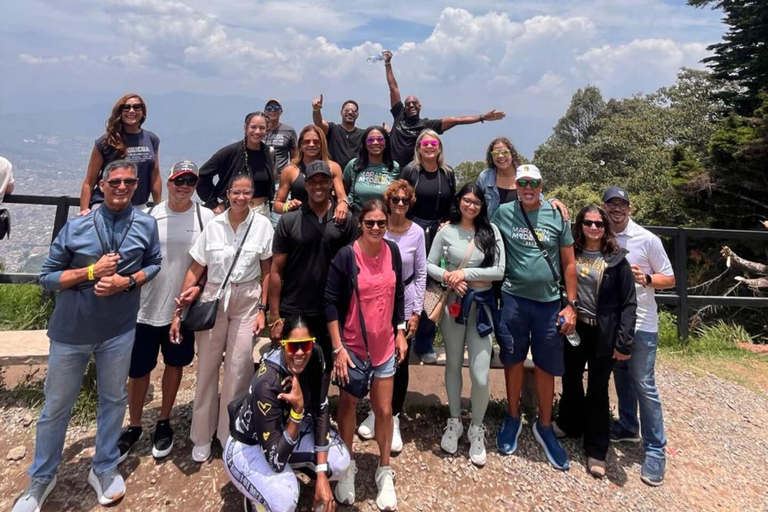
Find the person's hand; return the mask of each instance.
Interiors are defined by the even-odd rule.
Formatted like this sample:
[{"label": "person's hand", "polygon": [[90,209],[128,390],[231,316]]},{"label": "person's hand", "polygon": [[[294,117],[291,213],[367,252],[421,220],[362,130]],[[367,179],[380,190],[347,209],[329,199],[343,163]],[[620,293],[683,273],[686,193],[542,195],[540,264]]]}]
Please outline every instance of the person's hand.
[{"label": "person's hand", "polygon": [[405,361],[406,353],[407,355],[408,345],[404,333],[399,330],[395,340],[395,345],[398,364],[401,365]]},{"label": "person's hand", "polygon": [[482,119],[485,121],[494,121],[503,119],[507,115],[502,111],[498,111],[495,109],[493,109],[482,115]]},{"label": "person's hand", "polygon": [[356,368],[348,353],[346,348],[343,348],[339,353],[335,355],[333,368],[331,376],[332,380],[336,380],[342,386],[349,382],[348,367]]},{"label": "person's hand", "polygon": [[342,224],[346,219],[348,214],[349,206],[346,201],[339,201],[334,211],[334,220],[336,224]]},{"label": "person's hand", "polygon": [[614,348],[613,357],[613,358],[617,360],[618,361],[625,361],[629,360],[630,356],[630,354],[624,354],[615,349]]},{"label": "person's hand", "polygon": [[189,288],[180,294],[179,298],[175,298],[176,307],[182,309],[187,307],[193,303],[200,295],[202,293],[200,286],[194,285]]},{"label": "person's hand", "polygon": [[295,210],[301,207],[302,203],[301,200],[297,199],[292,199],[286,203],[284,204],[287,204],[287,209],[284,209],[284,212],[291,211]]},{"label": "person's hand", "polygon": [[442,229],[449,224],[450,224],[450,221],[445,221],[441,223],[440,223],[437,229],[437,231],[441,230]]},{"label": "person's hand", "polygon": [[223,213],[226,209],[225,203],[219,203],[213,210],[213,212],[218,215],[219,214]]},{"label": "person's hand", "polygon": [[317,510],[319,506],[322,506],[322,512],[334,512],[336,508],[336,503],[332,494],[329,480],[326,473],[322,472],[317,473],[317,478],[312,510]]},{"label": "person's hand", "polygon": [[557,199],[550,200],[551,205],[559,211],[565,221],[569,221],[570,219],[569,215],[569,211],[566,205],[561,201]]},{"label": "person's hand", "polygon": [[641,268],[636,264],[631,264],[630,267],[632,271],[634,279],[636,283],[642,286],[646,286],[646,281],[645,274]]},{"label": "person's hand", "polygon": [[409,319],[407,323],[407,329],[406,340],[413,338],[418,328],[419,323],[421,315],[417,313],[413,313]]},{"label": "person's hand", "polygon": [[465,280],[465,275],[463,269],[459,269],[454,271],[448,272],[444,275],[444,280],[449,287],[454,288],[460,283]]},{"label": "person's hand", "polygon": [[118,253],[109,253],[103,255],[94,266],[93,273],[94,278],[98,279],[104,277],[111,276],[115,274],[117,270],[117,266],[120,256]]},{"label": "person's hand", "polygon": [[[277,322],[274,321],[280,317],[275,315],[274,319],[276,319],[271,321],[275,323],[271,326],[270,333],[270,338],[272,343],[272,347],[275,348],[279,347],[281,343],[284,324],[285,323],[281,321]],[[270,319],[272,319],[272,314],[270,314]]]},{"label": "person's hand", "polygon": [[387,121],[383,121],[381,124],[382,129],[384,129],[388,134],[391,133],[391,127],[385,122]]},{"label": "person's hand", "polygon": [[462,281],[457,284],[457,286],[453,288],[454,292],[460,297],[464,297],[468,289],[468,287],[466,281]]},{"label": "person's hand", "polygon": [[169,334],[169,338],[171,343],[176,344],[180,344],[183,339],[180,328],[181,324],[181,318],[179,314],[174,313]]},{"label": "person's hand", "polygon": [[99,279],[94,288],[95,295],[99,297],[107,297],[123,291],[127,288],[130,282],[129,278],[116,274],[108,276]]},{"label": "person's hand", "polygon": [[253,328],[253,332],[252,330],[254,336],[258,336],[261,331],[265,328],[266,324],[266,315],[264,311],[260,309],[257,313],[254,323]]},{"label": "person's hand", "polygon": [[382,54],[384,57],[384,61],[385,65],[390,63],[393,56],[393,54],[391,51],[387,50],[386,50],[382,52]]},{"label": "person's hand", "polygon": [[304,400],[300,384],[297,375],[294,375],[286,377],[281,383],[284,390],[285,391],[277,396],[278,400],[283,400],[289,403],[294,411],[299,414],[303,414],[304,410]]},{"label": "person's hand", "polygon": [[558,324],[559,326],[560,333],[566,336],[572,335],[575,330],[576,323],[577,317],[576,310],[569,304],[558,313],[558,323],[561,316],[564,320],[564,322]]},{"label": "person's hand", "polygon": [[319,98],[313,100],[312,103],[312,109],[315,111],[320,111],[323,107],[323,96],[324,95],[320,94]]},{"label": "person's hand", "polygon": [[84,209],[83,209],[78,212],[77,212],[76,216],[81,217],[79,216],[84,216],[91,212],[91,210],[90,208],[86,208]]}]

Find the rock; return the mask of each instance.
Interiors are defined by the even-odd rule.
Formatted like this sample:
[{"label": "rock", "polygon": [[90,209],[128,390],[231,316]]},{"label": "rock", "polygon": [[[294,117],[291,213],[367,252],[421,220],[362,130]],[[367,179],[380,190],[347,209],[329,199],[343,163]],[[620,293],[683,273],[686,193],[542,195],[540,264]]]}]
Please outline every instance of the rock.
[{"label": "rock", "polygon": [[21,422],[24,427],[28,427],[33,423],[35,419],[31,412],[27,411],[22,418]]},{"label": "rock", "polygon": [[10,461],[17,461],[22,459],[26,456],[27,450],[26,446],[22,445],[14,448],[9,451],[7,455],[6,459]]}]

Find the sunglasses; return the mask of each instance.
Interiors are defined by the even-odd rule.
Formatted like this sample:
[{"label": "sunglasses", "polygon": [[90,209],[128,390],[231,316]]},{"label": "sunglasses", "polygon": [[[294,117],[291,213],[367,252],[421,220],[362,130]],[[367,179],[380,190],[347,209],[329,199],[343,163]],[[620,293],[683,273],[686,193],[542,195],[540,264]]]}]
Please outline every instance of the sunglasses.
[{"label": "sunglasses", "polygon": [[520,179],[516,181],[517,185],[521,188],[526,188],[529,184],[532,188],[536,188],[540,186],[542,182],[540,179]]},{"label": "sunglasses", "polygon": [[430,146],[435,147],[439,146],[439,141],[437,140],[422,140],[419,144],[423,147]]},{"label": "sunglasses", "polygon": [[481,201],[477,200],[477,201],[469,199],[468,197],[462,197],[461,200],[462,202],[466,207],[473,206],[477,208],[481,208],[483,203]]},{"label": "sunglasses", "polygon": [[118,188],[122,183],[127,187],[131,187],[137,184],[139,178],[128,178],[126,179],[111,179],[105,182],[112,188]]},{"label": "sunglasses", "polygon": [[411,198],[407,197],[398,196],[394,196],[390,198],[391,203],[395,204],[408,205],[411,203]]},{"label": "sunglasses", "polygon": [[342,113],[347,114],[354,114],[358,113],[358,110],[356,109],[346,109],[342,110]]},{"label": "sunglasses", "polygon": [[229,193],[234,196],[237,197],[243,196],[248,197],[253,195],[255,190],[251,189],[247,189],[249,190],[229,190]]},{"label": "sunglasses", "polygon": [[371,144],[375,142],[382,143],[386,140],[383,136],[371,136],[366,138],[366,143]]},{"label": "sunglasses", "polygon": [[195,186],[198,182],[198,177],[194,176],[179,176],[170,181],[177,187],[186,186]]},{"label": "sunglasses", "polygon": [[121,104],[121,109],[124,113],[125,112],[132,110],[139,112],[143,110],[143,105],[141,104],[123,104],[122,106]]},{"label": "sunglasses", "polygon": [[418,101],[408,101],[404,103],[404,106],[416,106],[418,105]]},{"label": "sunglasses", "polygon": [[510,156],[511,152],[506,149],[502,149],[504,150],[495,150],[491,151],[491,156],[495,158],[505,156]]},{"label": "sunglasses", "polygon": [[599,229],[603,229],[605,225],[603,221],[594,221],[585,219],[582,224],[588,227],[592,227],[593,226]]},{"label": "sunglasses", "polygon": [[310,139],[306,139],[302,141],[302,145],[307,146],[320,146],[321,144],[320,140]]},{"label": "sunglasses", "polygon": [[267,112],[277,112],[283,109],[278,105],[268,105],[263,109]]},{"label": "sunglasses", "polygon": [[294,339],[282,340],[281,343],[286,353],[290,355],[294,355],[299,352],[299,350],[306,354],[311,352],[316,338],[312,337],[310,338]]},{"label": "sunglasses", "polygon": [[374,225],[381,229],[386,228],[387,224],[387,220],[369,220],[367,219],[362,221],[364,226],[369,229],[373,229]]}]

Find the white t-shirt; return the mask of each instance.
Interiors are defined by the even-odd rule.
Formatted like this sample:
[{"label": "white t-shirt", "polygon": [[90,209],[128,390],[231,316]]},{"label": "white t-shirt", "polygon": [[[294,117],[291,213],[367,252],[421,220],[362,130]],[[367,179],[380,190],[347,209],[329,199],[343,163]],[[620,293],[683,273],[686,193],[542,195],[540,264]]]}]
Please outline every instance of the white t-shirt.
[{"label": "white t-shirt", "polygon": [[[638,265],[646,275],[661,274],[667,276],[674,276],[673,269],[659,237],[629,219],[628,224],[622,232],[616,233],[621,247],[629,251],[627,257],[628,263]],[[637,319],[635,329],[640,331],[658,333],[658,314],[654,289],[636,284],[637,310]]]},{"label": "white t-shirt", "polygon": [[14,183],[14,180],[12,170],[12,164],[8,160],[3,157],[0,157],[0,204],[4,203],[3,202],[4,196],[6,193],[8,186]]},{"label": "white t-shirt", "polygon": [[[184,212],[178,214],[167,207],[167,201],[163,201],[154,207],[149,214],[156,219],[163,258],[160,271],[154,279],[141,288],[141,306],[137,318],[138,322],[158,327],[165,326],[171,323],[175,306],[174,298],[179,295],[187,271],[192,261],[189,251],[202,232],[200,221],[204,227],[215,216],[212,211],[199,205],[194,205]],[[195,209],[200,209],[200,220]]]}]

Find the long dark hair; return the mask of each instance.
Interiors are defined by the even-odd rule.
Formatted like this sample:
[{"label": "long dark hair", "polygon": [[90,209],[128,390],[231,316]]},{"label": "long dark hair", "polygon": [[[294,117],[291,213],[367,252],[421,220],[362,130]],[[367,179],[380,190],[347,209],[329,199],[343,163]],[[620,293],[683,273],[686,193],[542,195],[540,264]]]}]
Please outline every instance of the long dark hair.
[{"label": "long dark hair", "polygon": [[590,205],[581,209],[577,215],[574,223],[572,227],[572,232],[574,240],[574,246],[576,251],[583,251],[585,244],[585,236],[583,232],[583,224],[586,214],[591,213],[595,213],[599,214],[604,225],[604,232],[601,241],[601,252],[604,254],[614,254],[620,251],[620,246],[618,240],[611,227],[606,213],[602,209],[595,205]]},{"label": "long dark hair", "polygon": [[362,206],[359,216],[358,220],[359,224],[358,229],[358,238],[362,237],[363,230],[362,225],[364,220],[368,213],[375,211],[380,211],[384,213],[388,219],[390,212],[389,208],[383,200],[378,198],[373,199],[369,200]]},{"label": "long dark hair", "polygon": [[251,182],[252,188],[255,184],[253,176],[249,173],[242,171],[237,171],[228,182],[226,190],[229,191],[233,186],[236,181],[243,179],[245,179]]},{"label": "long dark hair", "polygon": [[138,99],[142,106],[142,116],[139,122],[139,129],[147,118],[147,107],[145,102],[142,97],[134,93],[128,93],[119,98],[112,108],[110,115],[106,123],[105,137],[103,141],[103,149],[106,150],[113,148],[119,158],[125,157],[127,149],[127,145],[122,122],[122,107],[129,99]]},{"label": "long dark hair", "polygon": [[359,172],[364,169],[369,165],[369,158],[366,140],[371,132],[375,130],[379,131],[383,136],[385,145],[382,156],[382,161],[390,172],[394,167],[394,163],[391,150],[390,139],[389,133],[382,127],[374,125],[375,126],[369,126],[362,134],[360,147],[354,168],[354,172]]},{"label": "long dark hair", "polygon": [[311,330],[308,325],[304,317],[300,313],[295,315],[290,315],[285,318],[284,323],[283,331],[285,339],[290,336],[290,333],[294,330],[300,328],[307,328],[310,332],[310,336],[312,336]]},{"label": "long dark hair", "polygon": [[495,169],[496,166],[493,160],[492,152],[495,145],[499,143],[504,144],[510,152],[510,157],[512,164],[512,168],[513,170],[521,165],[521,158],[515,147],[507,137],[497,137],[489,143],[486,153],[486,164],[488,169]]},{"label": "long dark hair", "polygon": [[480,266],[487,267],[493,264],[497,256],[497,248],[496,241],[492,227],[488,219],[487,210],[487,206],[482,189],[474,183],[466,183],[459,191],[456,195],[450,209],[449,220],[450,224],[459,224],[462,218],[462,216],[459,205],[463,197],[470,193],[474,194],[482,203],[479,214],[474,218],[475,236],[475,243],[478,249],[484,253],[484,258]]}]

